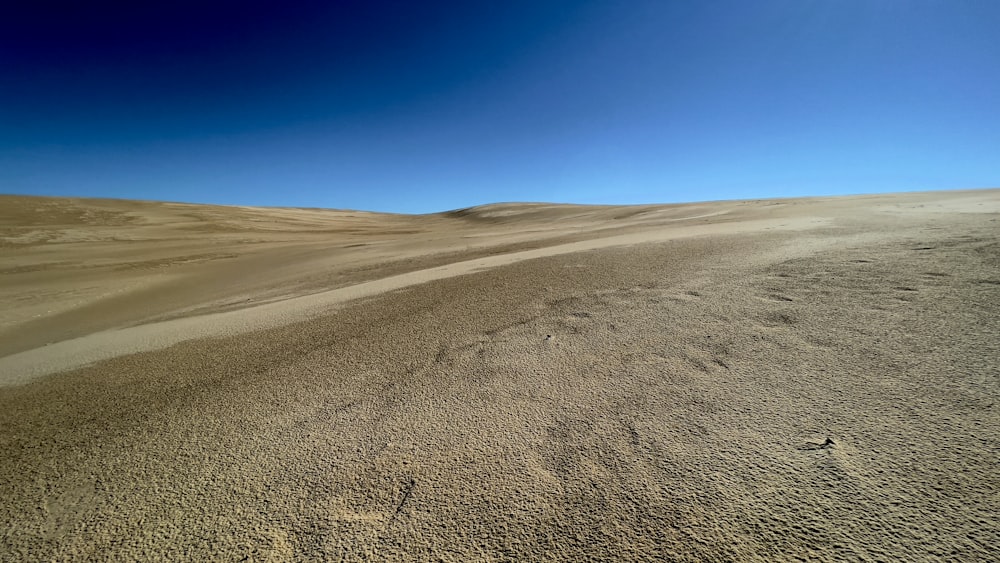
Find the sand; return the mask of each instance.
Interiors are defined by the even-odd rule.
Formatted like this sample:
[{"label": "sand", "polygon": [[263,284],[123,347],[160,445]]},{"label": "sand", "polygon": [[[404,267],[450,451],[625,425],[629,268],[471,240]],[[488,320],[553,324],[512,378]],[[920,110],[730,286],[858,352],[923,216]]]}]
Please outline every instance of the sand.
[{"label": "sand", "polygon": [[625,207],[501,204],[420,217],[331,210],[239,208],[146,202],[0,196],[0,559],[5,560],[797,560],[994,560],[1000,534],[1000,190]]}]

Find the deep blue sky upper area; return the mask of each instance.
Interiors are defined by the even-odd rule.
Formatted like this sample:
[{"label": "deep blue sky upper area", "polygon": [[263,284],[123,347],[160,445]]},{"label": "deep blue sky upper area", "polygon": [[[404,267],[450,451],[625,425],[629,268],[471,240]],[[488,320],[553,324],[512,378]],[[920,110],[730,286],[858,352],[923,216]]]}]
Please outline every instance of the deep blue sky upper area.
[{"label": "deep blue sky upper area", "polygon": [[718,0],[692,1],[320,2],[39,2],[0,7],[0,192],[426,212],[496,201],[559,201],[589,203],[633,203],[1000,186],[1000,3],[992,0]]}]

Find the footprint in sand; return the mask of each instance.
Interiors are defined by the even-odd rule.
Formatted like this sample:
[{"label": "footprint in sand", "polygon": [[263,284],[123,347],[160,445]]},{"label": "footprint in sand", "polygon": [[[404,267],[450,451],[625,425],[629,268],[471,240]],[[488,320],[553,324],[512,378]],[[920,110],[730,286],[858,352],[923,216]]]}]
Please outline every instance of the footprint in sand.
[{"label": "footprint in sand", "polygon": [[[666,298],[675,301],[681,301],[686,302],[695,301],[701,299],[702,295],[700,292],[692,290],[688,290],[675,294],[669,294],[665,295]],[[650,303],[659,303],[659,300],[650,299]]]},{"label": "footprint in sand", "polygon": [[831,438],[827,437],[824,442],[820,443],[810,442],[798,447],[797,449],[805,451],[819,450],[828,449],[835,447],[836,443]]},{"label": "footprint in sand", "polygon": [[765,315],[760,322],[763,326],[772,328],[780,326],[785,326],[797,324],[798,320],[794,314],[783,312],[772,312]]}]

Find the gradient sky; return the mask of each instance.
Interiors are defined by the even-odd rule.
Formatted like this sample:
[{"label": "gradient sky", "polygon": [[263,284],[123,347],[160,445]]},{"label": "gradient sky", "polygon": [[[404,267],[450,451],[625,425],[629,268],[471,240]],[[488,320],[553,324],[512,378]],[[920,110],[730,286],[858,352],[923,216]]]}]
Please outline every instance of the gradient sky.
[{"label": "gradient sky", "polygon": [[11,2],[0,10],[0,193],[115,197],[215,203],[351,208],[403,212],[428,212],[498,201],[637,203],[1000,186],[1000,0],[688,0],[577,2],[562,1],[358,2],[48,2]]}]

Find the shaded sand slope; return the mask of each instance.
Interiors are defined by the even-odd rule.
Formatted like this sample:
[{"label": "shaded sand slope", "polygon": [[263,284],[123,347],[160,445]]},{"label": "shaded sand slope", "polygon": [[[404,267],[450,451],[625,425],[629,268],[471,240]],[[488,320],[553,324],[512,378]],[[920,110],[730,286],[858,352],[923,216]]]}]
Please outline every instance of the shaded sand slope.
[{"label": "shaded sand slope", "polygon": [[[189,340],[0,389],[0,556],[8,560],[161,558],[233,560],[356,559],[534,560],[557,559],[791,560],[991,560],[1000,536],[1000,422],[996,404],[1000,388],[1000,192],[985,191],[638,208],[490,207],[421,218],[384,218],[438,226],[406,236],[384,242],[392,249],[354,282],[411,272],[416,282],[341,301],[307,273],[273,277],[272,304],[240,309],[251,329]],[[546,251],[425,279],[420,272],[490,253],[525,251],[521,245]],[[160,313],[215,324],[220,315],[190,316],[190,307],[223,310],[225,301],[178,300]],[[326,266],[326,243],[296,236],[260,244],[305,250],[303,256]],[[322,314],[291,315],[269,326],[267,308],[323,302]],[[128,317],[150,331],[170,324]],[[455,248],[483,233],[483,248]],[[103,338],[124,344],[129,330]],[[516,218],[528,208],[544,219]],[[592,242],[626,236],[610,247]]]}]

